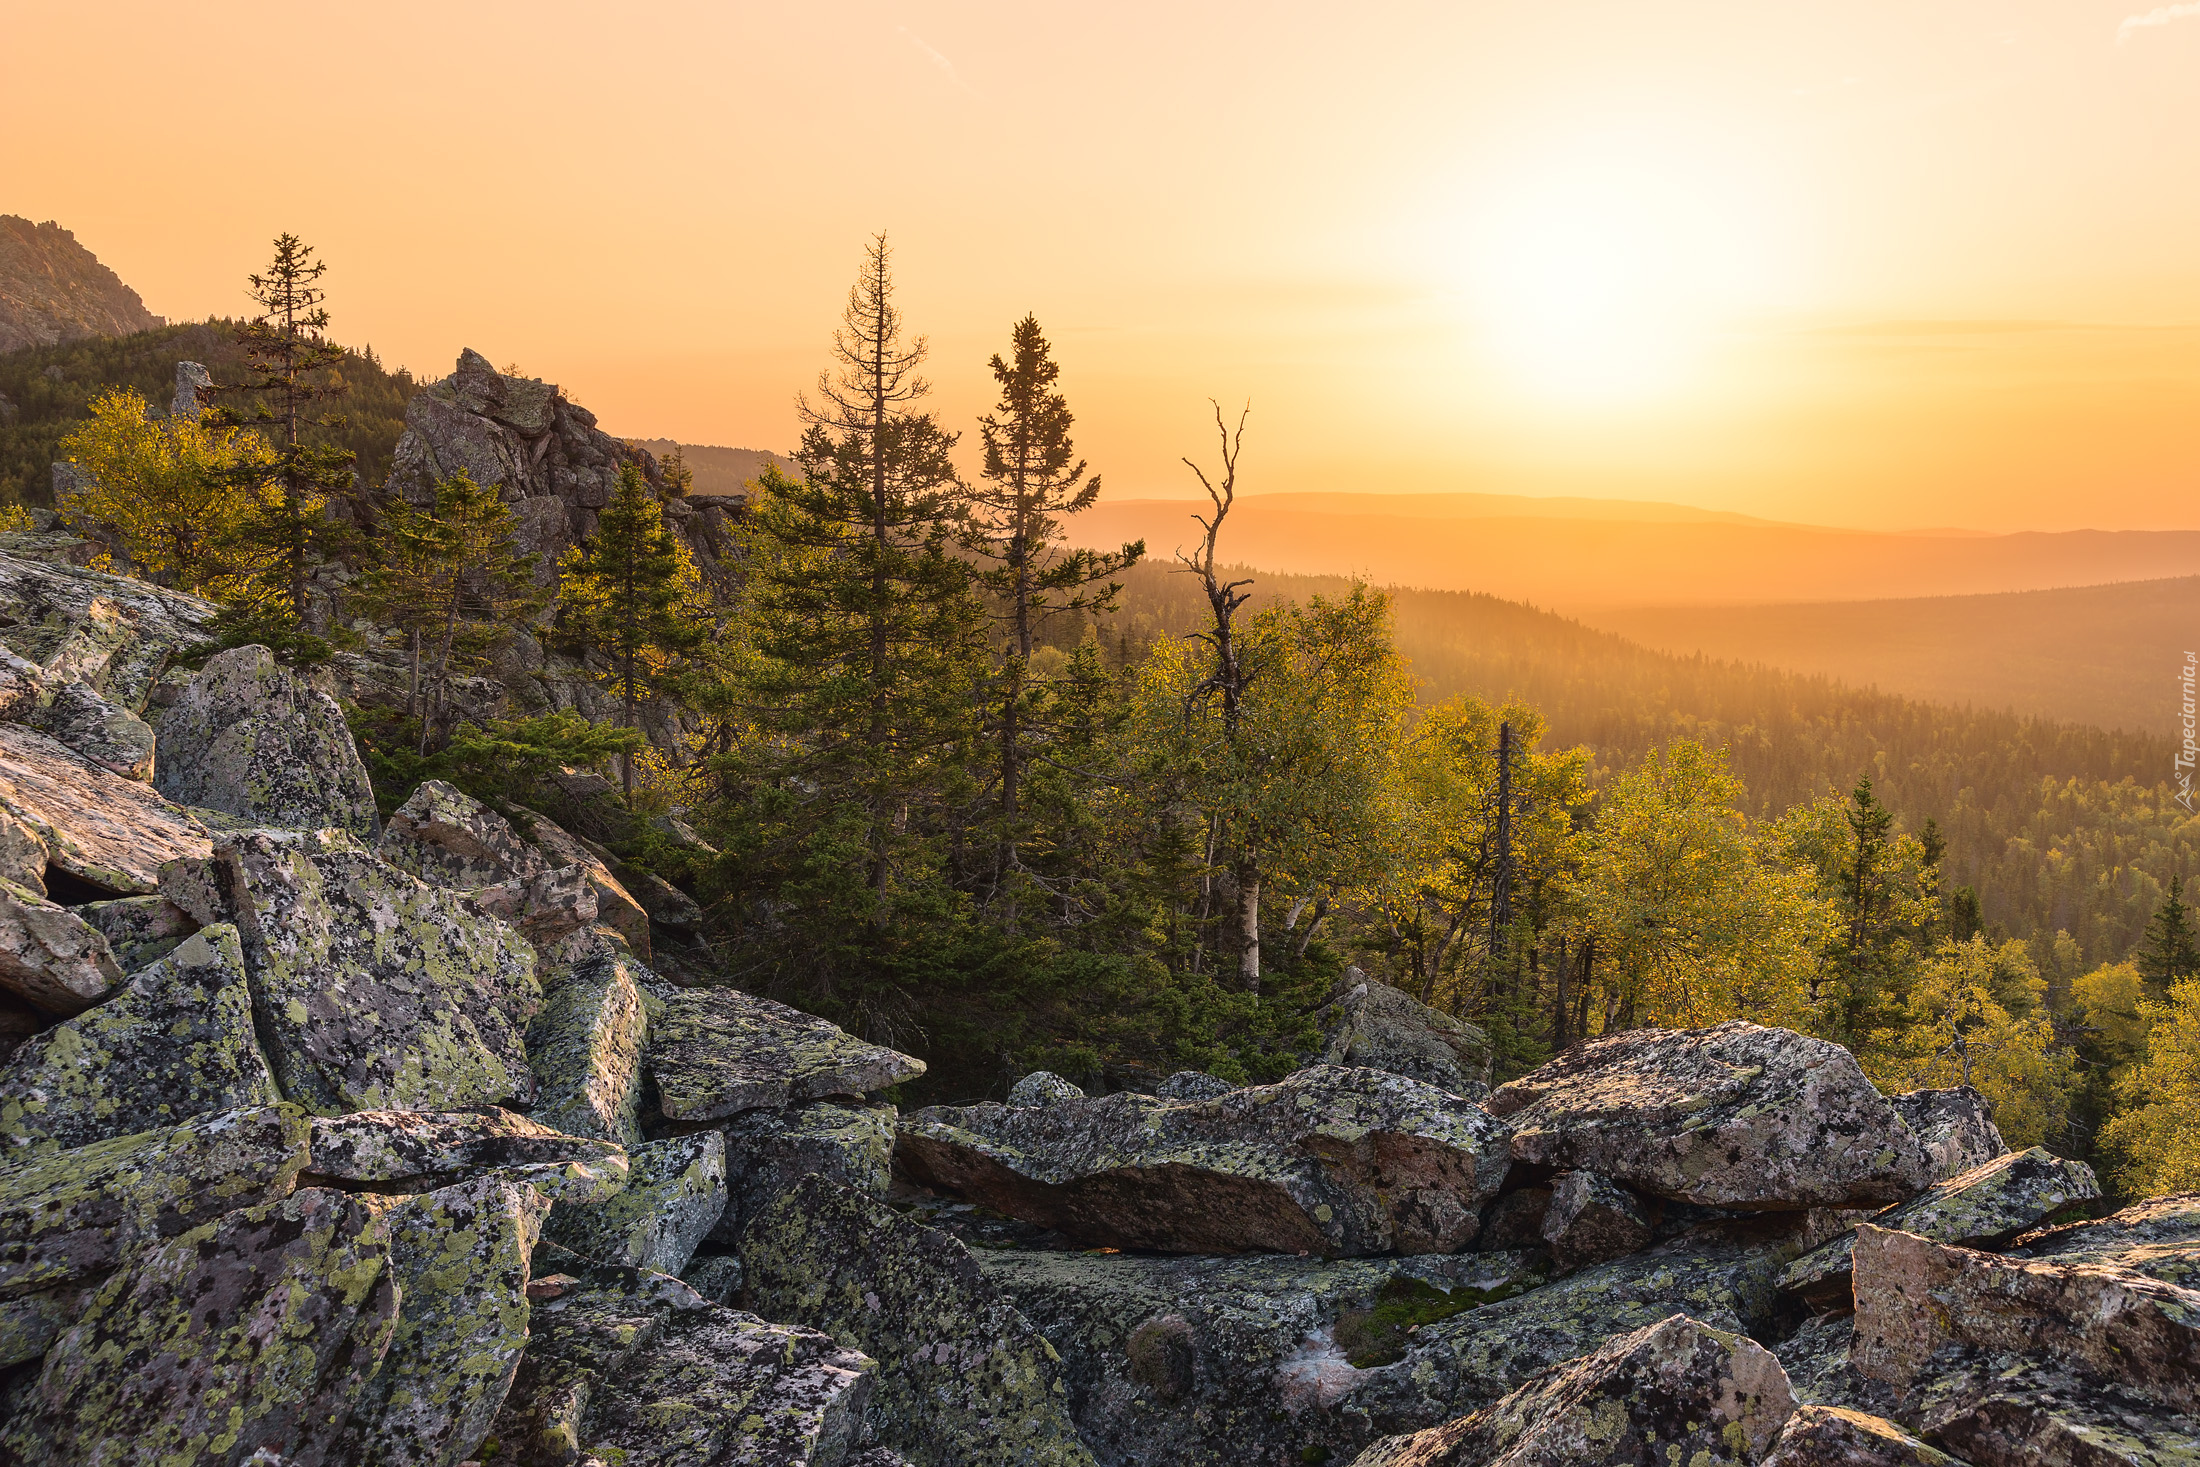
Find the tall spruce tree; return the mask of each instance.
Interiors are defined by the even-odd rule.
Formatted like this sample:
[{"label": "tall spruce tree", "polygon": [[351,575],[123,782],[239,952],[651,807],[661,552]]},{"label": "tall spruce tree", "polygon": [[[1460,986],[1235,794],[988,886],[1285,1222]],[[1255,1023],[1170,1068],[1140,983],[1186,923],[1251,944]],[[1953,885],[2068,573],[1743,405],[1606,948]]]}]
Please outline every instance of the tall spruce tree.
[{"label": "tall spruce tree", "polygon": [[250,629],[272,642],[295,647],[309,645],[307,576],[312,565],[326,554],[339,532],[328,506],[352,486],[354,456],[349,449],[305,442],[308,428],[341,425],[339,420],[314,408],[318,401],[341,396],[347,388],[334,371],[344,353],[325,336],[330,319],[320,281],[327,267],[299,237],[286,232],[275,238],[273,258],[266,272],[249,275],[249,296],[260,309],[237,330],[249,364],[244,380],[219,390],[250,395],[252,405],[244,412],[224,411],[220,421],[262,424],[273,442],[273,463],[252,469],[253,505],[234,536],[246,555],[263,563],[282,596],[277,623]]},{"label": "tall spruce tree", "polygon": [[2191,919],[2191,910],[2182,900],[2178,882],[2173,881],[2165,898],[2148,923],[2139,957],[2140,970],[2157,1000],[2166,996],[2172,983],[2200,974],[2200,942],[2196,942]]},{"label": "tall spruce tree", "polygon": [[953,553],[968,519],[965,490],[948,455],[957,437],[915,406],[930,390],[917,370],[927,353],[924,339],[906,340],[893,293],[890,250],[883,234],[872,239],[831,348],[835,366],[820,374],[817,396],[799,404],[807,426],[796,454],[799,479],[767,467],[751,526],[752,551],[746,609],[750,654],[742,675],[761,731],[754,777],[826,802],[798,823],[808,833],[852,827],[872,924],[888,922],[903,866],[930,864],[920,851],[956,821],[977,730],[977,690],[982,680],[983,620],[968,562]]},{"label": "tall spruce tree", "polygon": [[1070,431],[1074,419],[1057,384],[1061,370],[1035,317],[1028,315],[1012,327],[1010,358],[995,354],[988,364],[1002,391],[996,410],[980,420],[984,455],[981,483],[970,494],[975,512],[967,547],[988,563],[977,577],[994,608],[997,631],[996,665],[989,707],[1000,829],[993,881],[997,890],[1017,862],[1022,780],[1033,740],[1048,735],[1047,685],[1030,674],[1035,632],[1047,618],[1065,613],[1100,614],[1111,607],[1119,586],[1109,580],[1143,556],[1143,541],[1109,552],[1065,547],[1058,542],[1061,517],[1082,512],[1097,500],[1102,482],[1075,453]]},{"label": "tall spruce tree", "polygon": [[[636,728],[640,706],[667,688],[682,655],[694,651],[709,634],[709,624],[690,610],[697,590],[696,572],[686,546],[664,524],[662,508],[634,463],[621,465],[616,491],[598,517],[595,534],[561,558],[559,628],[567,639],[603,653],[609,662],[604,681],[620,702],[622,726]],[[631,752],[621,755],[622,783],[630,794],[633,780]]]}]

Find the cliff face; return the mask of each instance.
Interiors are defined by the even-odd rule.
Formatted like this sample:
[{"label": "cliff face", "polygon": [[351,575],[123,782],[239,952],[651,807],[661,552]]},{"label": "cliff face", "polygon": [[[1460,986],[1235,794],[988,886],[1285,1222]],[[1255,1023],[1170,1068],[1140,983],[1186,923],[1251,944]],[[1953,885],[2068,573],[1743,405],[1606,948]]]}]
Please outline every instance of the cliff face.
[{"label": "cliff face", "polygon": [[52,345],[88,336],[118,336],[157,327],[163,322],[147,311],[139,295],[76,240],[73,234],[52,221],[36,224],[17,216],[0,215],[0,353],[30,346]]}]

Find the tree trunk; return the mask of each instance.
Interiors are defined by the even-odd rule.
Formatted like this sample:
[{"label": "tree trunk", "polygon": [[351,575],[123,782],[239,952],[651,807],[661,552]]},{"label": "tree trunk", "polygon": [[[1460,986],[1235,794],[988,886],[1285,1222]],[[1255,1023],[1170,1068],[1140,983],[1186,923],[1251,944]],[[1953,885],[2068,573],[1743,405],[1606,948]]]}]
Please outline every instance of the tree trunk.
[{"label": "tree trunk", "polygon": [[1240,986],[1249,993],[1259,993],[1261,977],[1260,933],[1259,929],[1261,874],[1257,858],[1247,854],[1236,865],[1237,926],[1240,947],[1239,970]]}]

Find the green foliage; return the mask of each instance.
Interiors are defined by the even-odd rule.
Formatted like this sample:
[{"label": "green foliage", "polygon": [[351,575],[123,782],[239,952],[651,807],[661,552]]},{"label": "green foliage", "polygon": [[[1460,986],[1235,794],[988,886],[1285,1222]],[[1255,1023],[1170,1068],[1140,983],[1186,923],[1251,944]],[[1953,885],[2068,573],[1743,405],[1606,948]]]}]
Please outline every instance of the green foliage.
[{"label": "green foliage", "polygon": [[644,741],[637,731],[596,724],[574,713],[554,712],[535,717],[459,727],[443,747],[422,755],[420,723],[396,710],[348,706],[345,714],[368,770],[380,812],[388,816],[426,779],[441,779],[500,810],[532,800],[551,774],[562,768],[599,766],[641,748]]},{"label": "green foliage", "polygon": [[2103,1151],[2120,1161],[2115,1179],[2132,1194],[2151,1195],[2200,1190],[2200,980],[2188,979],[2172,984],[2166,1001],[2144,1000],[2139,1009],[2148,1030],[2143,1054],[2116,1085],[2121,1112],[2103,1128]]},{"label": "green foliage", "polygon": [[1341,1310],[1334,1328],[1334,1339],[1354,1369],[1369,1369],[1397,1362],[1406,1356],[1413,1330],[1522,1293],[1541,1280],[1522,1278],[1486,1289],[1465,1285],[1450,1291],[1403,1273],[1385,1282],[1371,1306]]},{"label": "green foliage", "polygon": [[[66,457],[60,441],[90,416],[92,402],[109,389],[132,389],[163,412],[171,400],[176,363],[187,360],[204,364],[218,383],[242,381],[249,367],[237,334],[240,322],[217,318],[203,322],[171,325],[122,337],[91,337],[56,346],[26,348],[0,356],[0,393],[17,407],[14,416],[0,413],[0,502],[51,506],[51,464]],[[363,484],[379,484],[386,475],[402,428],[405,405],[417,384],[406,370],[389,371],[371,349],[344,350],[340,359],[321,370],[321,381],[345,389],[344,419],[305,427],[302,437],[307,444],[340,448],[352,454]]]}]

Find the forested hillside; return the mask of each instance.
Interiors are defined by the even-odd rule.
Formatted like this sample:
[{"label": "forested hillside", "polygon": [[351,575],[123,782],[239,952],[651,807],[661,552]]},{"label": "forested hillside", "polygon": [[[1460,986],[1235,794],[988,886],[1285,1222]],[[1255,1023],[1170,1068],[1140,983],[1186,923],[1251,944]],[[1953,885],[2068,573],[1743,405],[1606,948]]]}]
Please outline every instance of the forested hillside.
[{"label": "forested hillside", "polygon": [[[13,409],[0,408],[0,504],[49,505],[52,463],[61,458],[60,441],[88,417],[92,400],[111,387],[133,388],[163,411],[171,399],[176,362],[190,360],[206,365],[218,385],[242,382],[246,373],[245,353],[237,338],[237,322],[220,319],[155,328],[120,337],[87,337],[57,345],[32,347],[0,355],[0,395]],[[312,424],[304,433],[307,443],[340,447],[353,453],[361,484],[378,486],[386,476],[415,382],[407,371],[388,372],[370,349],[345,351],[329,372],[345,388],[339,422]]]}]

